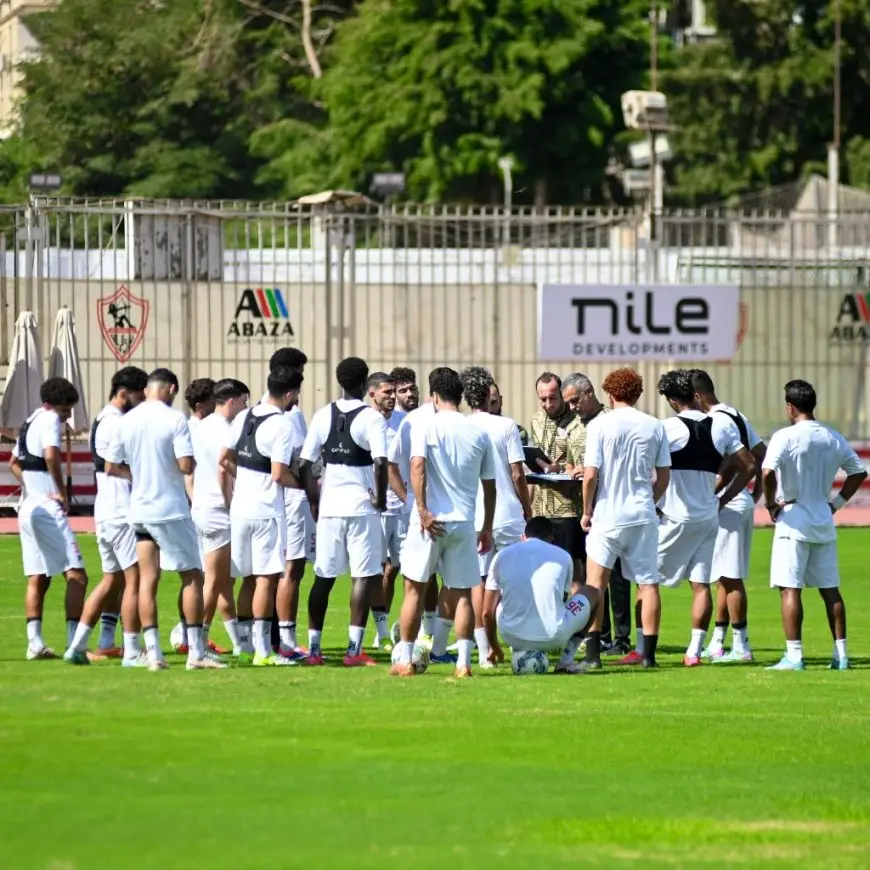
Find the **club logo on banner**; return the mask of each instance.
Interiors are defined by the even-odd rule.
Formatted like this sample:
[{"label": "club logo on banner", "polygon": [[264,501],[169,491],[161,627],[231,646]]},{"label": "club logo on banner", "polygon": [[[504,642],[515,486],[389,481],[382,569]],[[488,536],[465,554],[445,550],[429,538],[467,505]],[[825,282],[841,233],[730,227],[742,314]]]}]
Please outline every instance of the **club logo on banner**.
[{"label": "club logo on banner", "polygon": [[97,300],[97,313],[98,321],[105,343],[115,358],[122,363],[129,361],[143,340],[148,322],[150,302],[133,294],[122,284],[113,295]]},{"label": "club logo on banner", "polygon": [[740,326],[740,287],[728,285],[540,285],[538,297],[538,357],[542,360],[624,361],[647,360],[730,360],[737,351]]}]

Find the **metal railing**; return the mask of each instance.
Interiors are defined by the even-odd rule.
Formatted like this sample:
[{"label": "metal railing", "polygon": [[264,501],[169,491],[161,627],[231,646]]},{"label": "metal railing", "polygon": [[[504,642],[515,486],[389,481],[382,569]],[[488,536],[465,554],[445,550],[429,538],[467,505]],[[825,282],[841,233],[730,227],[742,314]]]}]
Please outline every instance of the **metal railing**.
[{"label": "metal railing", "polygon": [[[481,364],[491,368],[505,396],[505,412],[525,422],[535,411],[534,379],[544,368],[567,374],[567,365],[537,359],[537,286],[543,283],[600,284],[737,284],[741,287],[742,343],[735,358],[707,366],[723,399],[743,409],[760,431],[768,433],[782,424],[782,384],[791,377],[805,377],[818,387],[821,417],[854,439],[869,439],[866,305],[856,304],[870,289],[870,214],[827,216],[773,213],[677,212],[659,215],[651,243],[648,217],[631,210],[465,208],[448,206],[403,206],[342,209],[340,204],[304,208],[280,203],[80,201],[38,198],[27,206],[0,209],[0,362],[7,363],[15,318],[26,307],[36,312],[46,355],[56,309],[65,304],[75,312],[91,409],[99,409],[113,371],[123,363],[173,367],[181,378],[235,376],[249,383],[255,393],[263,387],[269,355],[278,347],[294,343],[309,355],[302,404],[307,413],[334,397],[333,367],[344,355],[363,355],[373,369],[409,364],[423,381],[432,366]],[[642,407],[661,416],[667,411],[653,388],[666,364],[638,363],[647,383]],[[584,371],[599,384],[609,365],[595,362]]]}]

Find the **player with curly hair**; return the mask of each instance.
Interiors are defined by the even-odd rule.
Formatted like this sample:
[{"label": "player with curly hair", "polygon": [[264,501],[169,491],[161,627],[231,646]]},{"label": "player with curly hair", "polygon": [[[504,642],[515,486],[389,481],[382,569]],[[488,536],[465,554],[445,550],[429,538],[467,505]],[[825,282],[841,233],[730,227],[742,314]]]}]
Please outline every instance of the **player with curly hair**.
[{"label": "player with curly hair", "polygon": [[671,459],[663,423],[635,408],[643,390],[643,379],[634,369],[620,368],[609,373],[602,384],[612,410],[595,418],[588,426],[584,469],[573,472],[583,478],[583,513],[581,524],[587,534],[587,583],[602,593],[588,636],[585,661],[580,664],[583,671],[601,669],[600,642],[604,595],[614,563],[620,558],[623,576],[636,584],[641,601],[644,636],[644,667],[654,667],[660,617],[659,578],[657,559],[658,542],[656,504],[664,495],[669,483]]},{"label": "player with curly hair", "polygon": [[[511,418],[491,413],[493,378],[489,371],[479,366],[472,366],[463,370],[460,375],[465,400],[471,410],[469,420],[481,429],[487,437],[495,463],[496,509],[493,525],[493,545],[488,552],[478,554],[478,561],[481,584],[471,590],[475,621],[475,637],[480,667],[491,668],[499,658],[491,648],[484,623],[484,587],[495,554],[506,547],[519,541],[522,537],[526,521],[531,518],[531,503],[524,470],[524,454],[518,427]],[[476,529],[481,530],[484,518],[483,484],[478,489],[476,513]]]},{"label": "player with curly hair", "polygon": [[[66,598],[67,644],[71,643],[82,613],[88,579],[81,553],[67,518],[68,500],[61,464],[62,429],[79,399],[78,392],[72,383],[60,376],[45,381],[40,388],[41,407],[30,415],[19,431],[9,464],[11,471],[22,488],[22,499],[18,513],[24,572],[27,577],[26,608],[27,630],[26,660],[57,658],[55,652],[45,644],[42,634],[42,621],[45,596],[53,575],[63,574],[67,582]],[[83,655],[78,663],[86,664],[88,660]]]},{"label": "player with curly hair", "polygon": [[[743,489],[756,472],[750,452],[740,449],[739,439],[725,440],[720,432],[714,437],[712,419],[696,406],[691,373],[683,368],[664,373],[658,383],[658,390],[676,415],[663,421],[672,463],[671,480],[659,509],[661,519],[658,531],[658,565],[662,585],[675,588],[685,579],[689,580],[693,593],[691,638],[684,657],[684,666],[693,667],[701,664],[701,653],[712,613],[712,564],[722,508]],[[723,459],[736,450],[741,464],[723,463]],[[722,494],[717,497],[717,478],[722,468]],[[643,656],[636,654],[636,660],[627,663],[639,663]]]},{"label": "player with curly hair", "polygon": [[399,410],[405,414],[409,413],[419,407],[419,391],[416,372],[409,367],[397,366],[388,374],[396,385],[396,400]]},{"label": "player with curly hair", "polygon": [[190,412],[188,423],[192,437],[200,422],[212,413],[215,407],[214,391],[215,381],[210,378],[200,378],[192,381],[185,390],[184,397]]}]

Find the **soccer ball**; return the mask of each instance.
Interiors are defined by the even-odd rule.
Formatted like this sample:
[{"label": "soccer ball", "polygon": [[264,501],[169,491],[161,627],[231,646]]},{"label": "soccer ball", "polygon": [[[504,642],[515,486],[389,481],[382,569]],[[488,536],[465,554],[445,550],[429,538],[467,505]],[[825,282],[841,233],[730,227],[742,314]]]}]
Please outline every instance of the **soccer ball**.
[{"label": "soccer ball", "polygon": [[180,622],[172,628],[170,635],[170,643],[172,648],[177,652],[179,651],[179,647],[186,645],[187,641],[185,635],[184,627]]},{"label": "soccer ball", "polygon": [[511,660],[513,673],[517,675],[544,674],[547,672],[549,664],[548,656],[543,652],[536,650],[518,650],[512,652],[512,658]]},{"label": "soccer ball", "polygon": [[[416,673],[419,674],[425,673],[430,663],[430,654],[428,649],[424,646],[420,644],[416,644],[413,651],[412,658],[412,663],[415,667]],[[392,664],[398,664],[400,651],[398,645],[393,651],[391,657]]]}]

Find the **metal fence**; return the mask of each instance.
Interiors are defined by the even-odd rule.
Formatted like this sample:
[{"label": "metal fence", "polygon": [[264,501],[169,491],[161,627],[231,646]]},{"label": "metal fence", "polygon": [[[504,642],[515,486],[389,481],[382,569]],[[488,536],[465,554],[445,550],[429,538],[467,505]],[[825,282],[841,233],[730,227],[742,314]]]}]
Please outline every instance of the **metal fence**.
[{"label": "metal fence", "polygon": [[[122,364],[173,367],[184,382],[201,376],[242,378],[256,394],[264,384],[269,355],[278,347],[293,343],[309,354],[302,404],[306,414],[334,397],[333,367],[344,355],[363,355],[372,369],[411,365],[422,379],[433,366],[481,364],[491,368],[505,396],[505,413],[527,422],[535,410],[534,380],[544,368],[567,374],[567,366],[537,358],[537,286],[542,283],[606,284],[738,284],[741,289],[741,345],[735,358],[707,366],[722,398],[742,408],[760,431],[768,433],[782,424],[782,383],[803,376],[818,386],[821,416],[855,440],[869,439],[867,371],[870,215],[840,215],[836,221],[814,215],[670,213],[657,217],[651,234],[648,218],[634,211],[401,206],[351,209],[335,203],[305,209],[286,204],[75,201],[36,198],[30,205],[0,211],[0,362],[7,364],[16,314],[27,307],[37,314],[46,356],[55,312],[64,305],[74,310],[92,414],[107,396],[110,375]],[[653,387],[665,364],[638,364],[647,382],[643,408],[663,416],[666,410]],[[598,362],[584,369],[598,383],[609,366]]]}]

